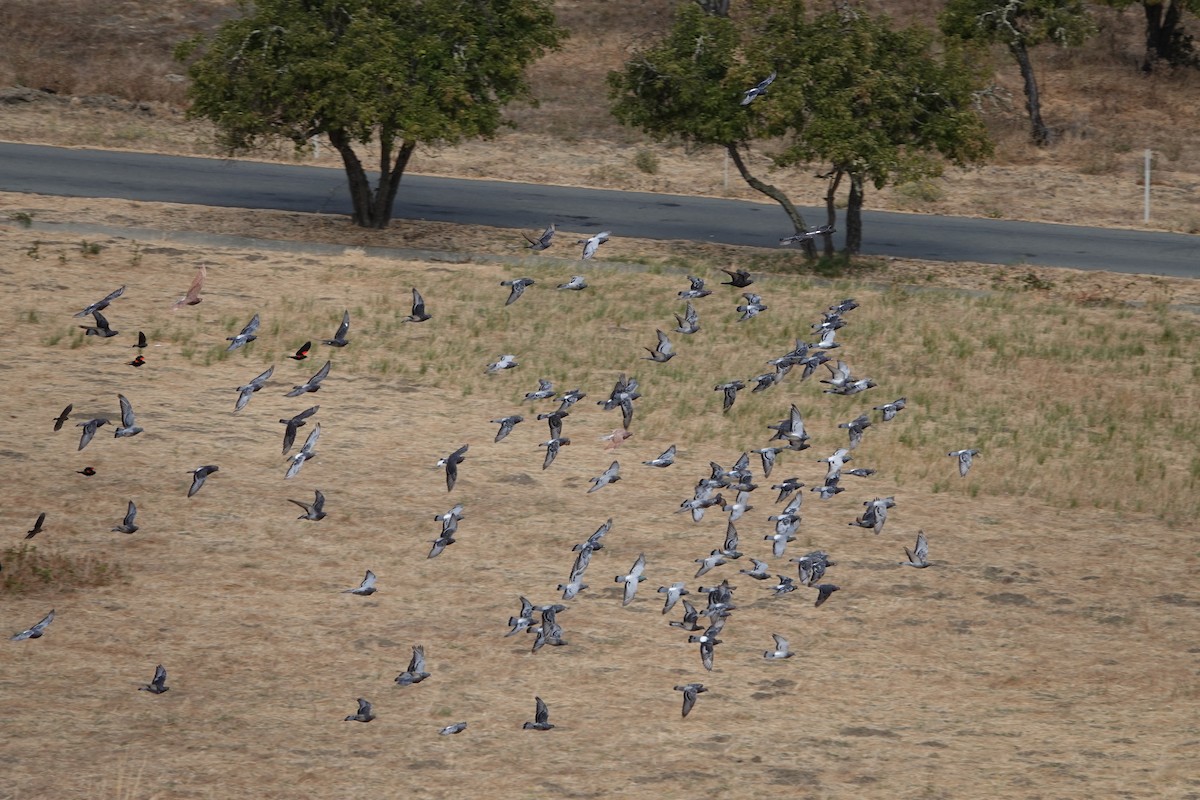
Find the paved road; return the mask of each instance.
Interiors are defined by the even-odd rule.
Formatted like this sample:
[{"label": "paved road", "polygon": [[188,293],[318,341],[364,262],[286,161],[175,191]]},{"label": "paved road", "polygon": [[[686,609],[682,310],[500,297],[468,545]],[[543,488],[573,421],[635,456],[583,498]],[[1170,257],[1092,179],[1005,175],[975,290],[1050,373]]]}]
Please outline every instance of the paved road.
[{"label": "paved road", "polygon": [[[403,179],[395,210],[396,219],[417,219],[538,230],[552,219],[567,230],[612,230],[615,235],[655,239],[681,239],[770,247],[791,228],[778,205],[719,199],[408,175]],[[350,202],[342,170],[305,166],[0,143],[0,190],[84,197],[107,197],[204,205],[350,214]],[[935,260],[1070,267],[1200,278],[1200,236],[981,219],[864,211],[864,254]],[[815,222],[823,217],[815,208],[803,210]]]}]

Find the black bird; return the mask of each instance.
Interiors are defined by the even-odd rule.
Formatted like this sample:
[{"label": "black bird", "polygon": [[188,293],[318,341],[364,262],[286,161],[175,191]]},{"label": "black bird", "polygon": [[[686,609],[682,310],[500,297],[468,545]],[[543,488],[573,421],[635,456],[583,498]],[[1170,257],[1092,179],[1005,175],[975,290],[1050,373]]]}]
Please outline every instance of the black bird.
[{"label": "black bird", "polygon": [[148,346],[147,339],[143,331],[138,331],[138,342],[131,347],[142,349],[146,348]]},{"label": "black bird", "polygon": [[317,405],[309,408],[289,419],[280,419],[279,422],[285,424],[286,428],[283,443],[282,454],[286,455],[294,443],[298,429],[306,424],[306,420],[318,411],[321,406]]},{"label": "black bird", "polygon": [[721,268],[721,271],[726,273],[730,277],[730,281],[722,282],[722,285],[729,285],[738,288],[746,288],[754,282],[749,272],[743,269],[732,270]]},{"label": "black bird", "polygon": [[149,684],[139,687],[139,691],[147,691],[154,694],[161,694],[169,691],[169,687],[165,686],[165,681],[167,676],[165,668],[161,664],[156,667],[153,679]]},{"label": "black bird", "polygon": [[46,516],[46,512],[41,512],[36,521],[32,529],[27,532],[25,539],[31,539],[39,533],[43,531],[43,526]]},{"label": "black bird", "polygon": [[402,319],[402,322],[422,322],[430,319],[431,315],[426,312],[424,299],[415,287],[412,290],[412,312],[409,316]]},{"label": "black bird", "polygon": [[70,414],[73,409],[73,404],[68,404],[63,410],[54,420],[54,431],[59,431],[68,419]]},{"label": "black bird", "polygon": [[450,491],[454,488],[458,474],[458,465],[463,462],[469,445],[465,444],[448,456],[438,460],[436,467],[445,467],[447,490]]},{"label": "black bird", "polygon": [[546,249],[551,246],[552,240],[556,230],[555,223],[552,222],[536,240],[523,233],[522,234],[528,243],[526,247],[535,251],[541,251]]},{"label": "black bird", "polygon": [[325,345],[336,347],[345,347],[349,342],[346,338],[350,324],[350,318],[349,311],[345,309],[342,321],[333,338],[331,339],[322,340]]},{"label": "black bird", "polygon": [[306,359],[311,348],[311,341],[306,341],[301,347],[296,350],[295,354],[287,357],[290,359],[299,361]]},{"label": "black bird", "polygon": [[80,325],[85,331],[85,336],[99,336],[103,338],[108,338],[117,335],[118,331],[111,329],[107,320],[98,310],[92,313],[95,323],[94,325]]},{"label": "black bird", "polygon": [[834,592],[840,589],[839,586],[832,584],[821,584],[816,587],[818,591],[818,596],[814,604],[817,607],[821,606],[832,594]]},{"label": "black bird", "polygon": [[554,725],[548,721],[548,708],[544,702],[540,697],[535,696],[536,705],[535,710],[535,721],[531,722],[525,722],[522,728],[526,730],[539,730],[543,731],[553,729]]}]

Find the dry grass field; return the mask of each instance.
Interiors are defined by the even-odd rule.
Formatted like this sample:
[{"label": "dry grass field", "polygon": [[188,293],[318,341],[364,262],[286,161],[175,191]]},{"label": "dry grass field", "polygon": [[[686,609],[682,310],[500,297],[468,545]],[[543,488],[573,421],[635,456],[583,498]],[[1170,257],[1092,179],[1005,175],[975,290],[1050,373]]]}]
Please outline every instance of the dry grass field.
[{"label": "dry grass field", "polygon": [[[6,218],[0,226],[0,276],[9,338],[0,482],[0,622],[10,634],[57,610],[45,637],[0,646],[0,798],[455,797],[792,797],[921,798],[1200,797],[1195,771],[1200,557],[1192,524],[1200,504],[1200,322],[1161,303],[1085,305],[1044,291],[967,292],[762,275],[756,285],[770,310],[736,323],[737,292],[725,286],[698,302],[702,331],[674,338],[679,355],[664,365],[641,360],[657,329],[671,330],[684,276],[669,265],[627,269],[533,257],[515,264],[423,262],[292,245],[290,251],[190,245],[25,228]],[[695,560],[721,544],[726,522],[717,508],[697,524],[675,511],[714,460],[728,467],[744,450],[761,447],[792,402],[803,409],[813,448],[783,455],[738,526],[745,558],[694,581]],[[835,354],[880,385],[859,397],[835,397],[796,375],[722,413],[716,383],[758,374],[844,296],[858,298]],[[825,456],[846,442],[836,425],[866,412],[875,420],[850,464],[879,470],[829,501],[805,497],[799,536],[781,560],[769,556],[775,481],[788,476],[819,484]],[[655,588],[683,579],[691,589],[727,578],[738,588],[711,674],[683,632],[668,626]],[[610,516],[615,524],[585,577],[590,586],[560,616],[568,645],[530,653],[531,635],[503,636],[523,594],[536,604],[555,602],[579,542]],[[826,549],[839,592],[818,609],[811,588],[780,597],[738,572],[752,555],[793,576],[787,557]],[[540,376],[588,392],[564,423],[573,443],[542,471],[543,404],[521,402]],[[287,481],[278,421],[318,402],[319,455]],[[632,438],[613,453],[599,439],[620,421],[597,406],[622,370],[642,381]],[[145,433],[117,440],[108,425],[79,453],[77,421],[117,415],[117,393],[128,396]],[[124,283],[130,288],[105,311],[118,337],[83,337],[71,314]],[[427,560],[439,514],[459,501],[466,509],[456,545]],[[894,495],[897,503],[881,535],[849,525],[867,499]],[[645,552],[648,579],[625,609],[613,579]],[[427,649],[429,680],[403,689],[393,682],[418,642]],[[435,460],[470,443],[457,488],[449,494]],[[898,566],[919,528],[929,533],[931,569]],[[201,263],[209,272],[202,304],[170,311]],[[315,488],[328,495],[326,520],[303,522],[288,499],[310,500]],[[274,378],[237,414],[234,389],[273,364]],[[710,687],[685,720],[673,685],[693,680]],[[258,341],[230,354],[224,345],[257,312],[263,319]],[[283,398],[329,359],[333,370],[319,394]],[[410,287],[421,288],[434,319],[403,325]],[[554,731],[524,731],[536,694],[549,704]],[[511,307],[498,281],[522,274],[538,281]],[[353,317],[348,348],[322,347],[346,308]],[[591,495],[585,490],[615,456],[624,479]],[[971,474],[960,480],[947,450],[980,448]],[[499,444],[488,420],[514,412],[527,419]],[[765,662],[772,632],[791,640],[794,659]],[[195,498],[186,498],[191,468],[221,466]],[[137,692],[161,662],[169,671],[168,694]],[[139,505],[137,534],[112,533],[130,498]],[[870,407],[904,395],[909,407],[887,424]],[[343,722],[360,696],[375,703],[375,722]],[[380,588],[371,598],[343,594],[371,568]],[[520,368],[492,376],[483,367],[501,353],[517,354]],[[640,465],[676,442],[678,463],[662,471]],[[149,336],[145,367],[129,367],[138,329]],[[552,287],[582,271],[593,288],[573,294]],[[305,340],[318,342],[305,363],[285,359]],[[614,239],[600,257],[620,261],[630,245]],[[72,402],[69,426],[54,434],[50,420]],[[714,282],[724,276],[698,257],[689,266]],[[22,537],[42,510],[46,529],[29,543]],[[437,730],[459,720],[470,727],[448,738]]]}]

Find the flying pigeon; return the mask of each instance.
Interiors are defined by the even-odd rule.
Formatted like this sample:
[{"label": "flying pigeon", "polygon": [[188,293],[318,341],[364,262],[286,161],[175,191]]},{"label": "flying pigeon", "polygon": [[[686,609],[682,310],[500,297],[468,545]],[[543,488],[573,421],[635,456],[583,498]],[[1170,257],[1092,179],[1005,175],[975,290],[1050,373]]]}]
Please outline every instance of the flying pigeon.
[{"label": "flying pigeon", "polygon": [[649,466],[663,468],[670,466],[674,463],[676,452],[676,445],[672,443],[662,454],[655,458],[650,460],[644,461],[642,463]]},{"label": "flying pigeon", "polygon": [[511,415],[496,419],[490,420],[491,423],[501,425],[494,439],[494,442],[499,442],[508,436],[516,425],[524,420],[523,416],[517,415]]},{"label": "flying pigeon", "polygon": [[272,365],[269,369],[257,376],[248,383],[242,386],[237,387],[239,395],[235,404],[235,412],[242,410],[247,404],[254,393],[262,389],[266,382],[273,374],[274,366]]},{"label": "flying pigeon", "polygon": [[20,641],[28,639],[36,639],[41,637],[44,633],[46,628],[53,620],[56,612],[52,609],[44,618],[30,628],[14,635],[10,639],[14,641]]},{"label": "flying pigeon", "polygon": [[118,331],[111,329],[107,320],[98,310],[91,313],[94,318],[94,325],[81,325],[80,327],[85,330],[85,336],[98,336],[102,338],[109,338],[118,334]]},{"label": "flying pigeon", "polygon": [[693,560],[700,565],[694,577],[698,578],[705,574],[715,567],[728,563],[721,550],[714,550],[709,554],[711,555]]},{"label": "flying pigeon", "polygon": [[739,104],[743,106],[749,105],[756,98],[766,93],[768,87],[772,84],[778,74],[774,70],[769,76],[761,81],[752,88],[745,91],[742,99]]},{"label": "flying pigeon", "polygon": [[861,443],[865,429],[872,424],[868,416],[864,414],[859,416],[853,420],[838,425],[838,428],[847,429],[849,434],[849,449],[854,450]]},{"label": "flying pigeon", "polygon": [[345,347],[349,342],[346,338],[350,325],[350,318],[349,311],[345,310],[342,320],[332,339],[321,340],[324,344],[334,347]]},{"label": "flying pigeon", "polygon": [[442,536],[450,536],[457,532],[458,522],[464,518],[462,504],[456,504],[455,506],[443,514],[435,515],[434,519],[442,522]]},{"label": "flying pigeon", "polygon": [[80,452],[92,439],[97,429],[101,426],[110,423],[106,418],[97,418],[81,423],[77,423],[77,427],[82,427],[83,429],[78,449]]},{"label": "flying pigeon", "polygon": [[651,355],[643,358],[660,363],[670,360],[675,354],[673,346],[665,333],[660,330],[656,330],[657,338],[657,345],[653,348],[645,348]]},{"label": "flying pigeon", "polygon": [[548,708],[541,698],[535,696],[536,705],[535,708],[535,720],[532,722],[525,722],[523,726],[524,730],[539,730],[543,731],[553,729],[554,725],[548,721]]},{"label": "flying pigeon", "polygon": [[458,472],[458,465],[463,462],[466,453],[470,445],[464,444],[450,455],[437,461],[435,467],[441,467],[445,469],[447,490],[451,491],[454,487],[457,480]]},{"label": "flying pigeon", "polygon": [[736,309],[741,315],[737,321],[745,321],[754,317],[768,309],[759,295],[752,293],[744,293],[743,296],[746,302],[736,307]]},{"label": "flying pigeon", "polygon": [[139,433],[143,432],[143,428],[136,425],[134,412],[128,399],[124,395],[118,394],[121,411],[121,425],[117,427],[114,434],[114,438],[121,438],[134,436]]},{"label": "flying pigeon", "polygon": [[643,574],[645,567],[645,558],[644,553],[639,555],[638,559],[635,561],[628,574],[624,575],[619,575],[615,577],[615,583],[624,583],[622,606],[628,605],[633,600],[637,590],[638,584],[646,579]]},{"label": "flying pigeon", "polygon": [[685,685],[675,685],[674,690],[683,692],[682,716],[686,717],[695,705],[697,694],[709,691],[700,683],[690,683]]},{"label": "flying pigeon", "polygon": [[689,299],[685,307],[685,311],[683,316],[676,314],[677,326],[674,330],[682,334],[689,335],[698,332],[700,328],[698,317],[698,313]]},{"label": "flying pigeon", "polygon": [[522,235],[528,243],[526,247],[536,252],[544,250],[551,246],[553,237],[556,231],[555,223],[552,222],[543,232],[538,238],[534,239],[523,233]]},{"label": "flying pigeon", "polygon": [[325,501],[325,497],[320,490],[315,490],[315,499],[311,504],[296,500],[289,499],[289,501],[304,509],[305,513],[299,516],[297,519],[319,521],[327,516],[323,509]]},{"label": "flying pigeon", "polygon": [[282,452],[285,456],[293,445],[298,429],[306,424],[306,420],[318,411],[320,407],[320,405],[311,407],[289,419],[281,419],[278,421],[286,426],[283,443]]},{"label": "flying pigeon", "polygon": [[577,240],[577,244],[583,244],[584,248],[581,257],[585,260],[592,258],[600,245],[606,242],[610,237],[611,231],[604,231],[585,239]]},{"label": "flying pigeon", "polygon": [[608,468],[601,475],[591,478],[590,481],[593,485],[587,492],[592,493],[605,486],[620,480],[618,461],[614,460]]},{"label": "flying pigeon", "polygon": [[372,704],[364,698],[357,698],[358,707],[358,711],[354,714],[345,717],[344,721],[370,722],[376,718],[372,710]]},{"label": "flying pigeon", "polygon": [[714,391],[723,391],[723,413],[727,413],[732,407],[736,399],[736,396],[739,391],[745,388],[745,383],[740,380],[735,380],[720,384],[714,387]]},{"label": "flying pigeon", "polygon": [[931,565],[927,558],[928,554],[928,544],[926,535],[923,530],[919,530],[913,551],[905,548],[906,556],[908,560],[905,562],[899,562],[900,565],[905,565],[917,568],[925,568]]},{"label": "flying pigeon", "polygon": [[108,294],[102,299],[85,307],[82,311],[76,313],[74,317],[84,317],[95,313],[108,307],[112,301],[118,298],[124,293],[126,286],[122,286]]},{"label": "flying pigeon", "polygon": [[824,225],[799,232],[790,236],[784,237],[779,240],[780,245],[786,245],[803,242],[814,239],[818,236],[830,234],[836,232],[835,228],[831,225]]},{"label": "flying pigeon", "polygon": [[821,584],[816,587],[818,591],[818,596],[814,604],[817,607],[821,606],[830,596],[834,592],[840,589],[839,586],[831,584]]},{"label": "flying pigeon", "polygon": [[332,362],[327,360],[326,364],[305,383],[295,386],[292,390],[285,394],[286,397],[295,397],[307,393],[319,391],[321,383],[328,376]]},{"label": "flying pigeon", "polygon": [[185,306],[198,304],[203,300],[200,296],[206,276],[206,265],[201,265],[197,270],[197,272],[185,295],[181,298],[173,303],[171,310],[175,311]]},{"label": "flying pigeon", "polygon": [[775,659],[786,659],[791,657],[795,654],[789,651],[789,642],[778,634],[772,634],[775,644],[775,650],[764,651],[764,659],[772,660]]},{"label": "flying pigeon", "polygon": [[906,397],[901,397],[894,401],[873,407],[873,410],[879,410],[882,414],[882,421],[886,422],[894,419],[899,412],[905,408],[906,402]]},{"label": "flying pigeon", "polygon": [[545,442],[540,443],[538,447],[545,447],[547,451],[543,462],[542,469],[545,470],[553,463],[557,456],[561,446],[567,446],[571,444],[571,439],[568,437],[553,437]]},{"label": "flying pigeon", "polygon": [[466,729],[468,724],[467,722],[458,722],[440,729],[439,734],[444,736],[449,735],[454,735],[459,733]]},{"label": "flying pigeon", "polygon": [[402,673],[395,678],[395,682],[401,686],[406,686],[418,683],[429,677],[429,673],[425,672],[425,658],[423,646],[418,644],[412,647],[412,656],[406,671]]},{"label": "flying pigeon", "polygon": [[187,496],[191,497],[197,493],[205,483],[207,476],[219,470],[219,467],[215,465],[204,465],[188,472],[193,475],[193,480],[188,492]]},{"label": "flying pigeon", "polygon": [[948,452],[947,455],[958,459],[958,470],[961,478],[966,476],[972,464],[973,457],[979,455],[978,449],[962,449]]},{"label": "flying pigeon", "polygon": [[165,669],[161,664],[156,667],[154,676],[150,683],[143,686],[139,687],[139,691],[147,691],[154,694],[161,694],[170,690],[165,684],[167,674]]},{"label": "flying pigeon", "polygon": [[522,607],[518,617],[510,617],[509,622],[511,629],[505,636],[511,636],[522,630],[531,630],[534,621],[533,614],[533,606],[524,596],[519,597]]},{"label": "flying pigeon", "polygon": [[535,285],[535,280],[530,278],[517,278],[519,279],[501,281],[499,285],[510,287],[510,294],[506,301],[505,305],[510,305],[518,300],[523,294],[527,286]]},{"label": "flying pigeon", "polygon": [[768,563],[752,558],[753,568],[749,570],[739,570],[739,574],[746,574],[747,576],[757,580],[765,580],[770,578]]},{"label": "flying pigeon", "polygon": [[585,277],[581,275],[575,275],[567,282],[559,285],[555,288],[562,290],[582,291],[588,287]]},{"label": "flying pigeon", "polygon": [[134,522],[137,514],[137,509],[133,500],[129,500],[126,514],[121,524],[111,529],[114,532],[119,532],[127,534],[134,534],[140,527]]},{"label": "flying pigeon", "polygon": [[529,392],[524,395],[524,400],[532,400],[547,399],[553,397],[556,393],[552,386],[552,381],[539,378],[538,381],[539,387],[536,391]]},{"label": "flying pigeon", "polygon": [[412,293],[412,303],[411,314],[400,321],[405,322],[422,322],[431,319],[431,315],[427,313],[424,299],[417,289],[413,286]]},{"label": "flying pigeon", "polygon": [[696,299],[707,296],[711,294],[711,290],[705,289],[705,280],[701,278],[689,275],[688,278],[690,285],[689,289],[678,292],[676,296],[686,300]]},{"label": "flying pigeon", "polygon": [[294,477],[301,469],[304,463],[308,460],[314,458],[316,454],[314,449],[321,433],[321,427],[318,421],[314,426],[300,450],[294,455],[289,457],[290,463],[285,474],[285,479]]},{"label": "flying pigeon", "polygon": [[372,570],[368,569],[359,586],[351,589],[341,590],[341,593],[349,593],[361,596],[368,596],[376,592],[376,577]]},{"label": "flying pigeon", "polygon": [[259,314],[255,314],[249,323],[242,329],[240,333],[233,337],[226,337],[226,339],[232,343],[228,346],[227,351],[231,351],[239,348],[248,343],[257,339],[256,333],[260,324]]},{"label": "flying pigeon", "polygon": [[658,588],[657,592],[666,594],[666,596],[662,613],[665,614],[669,612],[683,595],[689,594],[685,582],[677,582],[667,586],[663,586]]},{"label": "flying pigeon", "polygon": [[516,360],[516,356],[511,354],[504,354],[499,356],[497,360],[486,367],[486,374],[494,374],[501,371],[511,369],[520,365]]}]

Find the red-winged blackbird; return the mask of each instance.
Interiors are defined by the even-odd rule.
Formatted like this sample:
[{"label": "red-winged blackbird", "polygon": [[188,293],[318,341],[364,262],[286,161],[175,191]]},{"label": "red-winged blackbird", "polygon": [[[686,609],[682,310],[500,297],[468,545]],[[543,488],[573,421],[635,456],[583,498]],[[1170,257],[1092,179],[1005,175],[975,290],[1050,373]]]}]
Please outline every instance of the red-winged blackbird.
[{"label": "red-winged blackbird", "polygon": [[82,470],[76,471],[78,474],[82,474],[86,476],[92,476],[96,474],[96,470],[92,467],[88,466]]},{"label": "red-winged blackbird", "polygon": [[146,363],[144,357],[141,355],[139,355],[132,361],[126,364],[134,367],[138,367],[142,366]]},{"label": "red-winged blackbird", "polygon": [[311,341],[303,343],[305,344],[299,348],[294,355],[287,357],[294,360],[303,360],[307,358],[311,345]]}]

